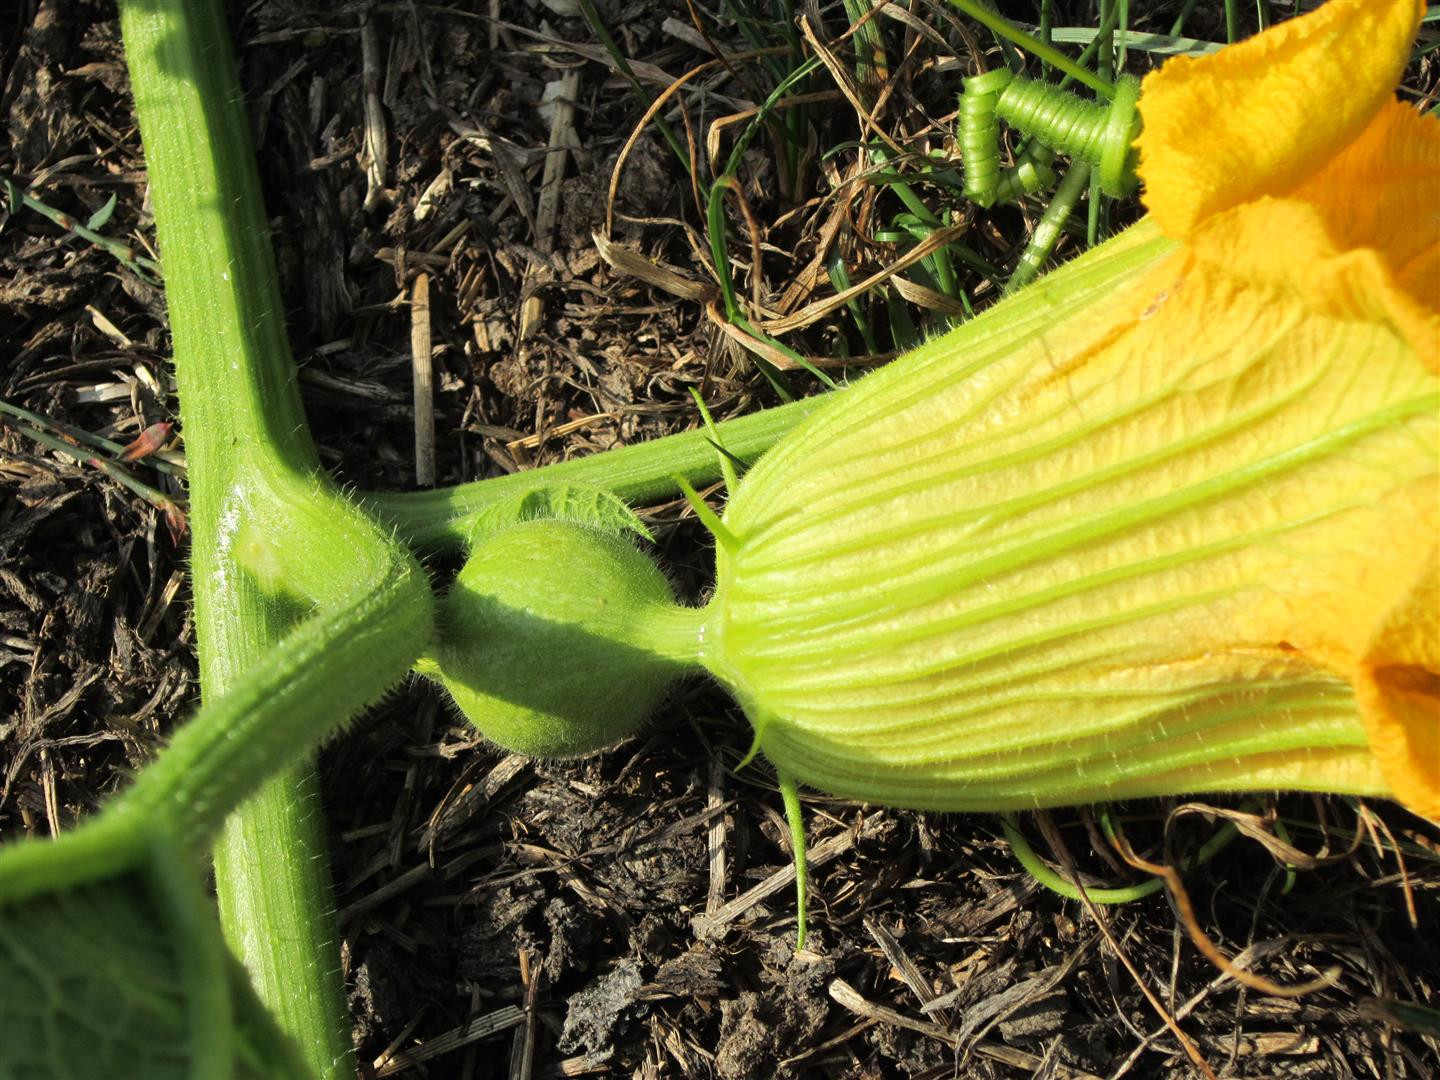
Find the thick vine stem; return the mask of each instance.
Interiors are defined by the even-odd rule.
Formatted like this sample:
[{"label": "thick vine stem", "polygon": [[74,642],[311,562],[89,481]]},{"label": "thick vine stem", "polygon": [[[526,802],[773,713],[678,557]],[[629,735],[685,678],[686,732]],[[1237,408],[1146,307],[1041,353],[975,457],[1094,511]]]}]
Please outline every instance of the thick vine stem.
[{"label": "thick vine stem", "polygon": [[[252,784],[268,753],[301,750],[379,687],[339,702],[273,650],[293,644],[331,673],[341,648],[380,684],[400,675],[423,604],[424,576],[383,534],[318,480],[319,466],[298,395],[246,114],[220,0],[121,0],[121,26],[146,160],[164,271],[190,483],[191,569],[203,709],[158,770],[127,802],[174,809],[183,794],[204,797],[209,808],[191,830],[195,838],[213,836],[216,809],[233,804],[245,787],[227,778],[227,742],[247,744],[237,776]],[[259,996],[296,1040],[316,1076],[354,1076],[351,1042],[339,976],[322,819],[301,768],[271,782],[231,820],[216,850],[216,884],[227,938],[245,963]],[[310,505],[334,516],[360,545],[358,551],[321,543],[291,550],[283,513]],[[265,696],[288,685],[282,699],[299,712],[323,704],[319,714],[279,716],[278,727],[303,720],[304,731],[292,742],[268,728],[278,721]],[[372,591],[352,596],[345,585],[366,564],[381,571]],[[306,569],[304,582],[265,580],[266,538],[272,566]],[[317,621],[297,628],[320,593],[325,595]],[[394,632],[384,664],[368,649]],[[238,536],[245,524],[269,515],[270,526]],[[236,922],[258,912],[264,925]]]},{"label": "thick vine stem", "polygon": [[[169,745],[115,804],[123,812],[170,822],[180,839],[198,848],[210,842],[221,824],[264,780],[299,759],[321,739],[377,699],[403,677],[432,635],[433,600],[427,577],[412,556],[399,547],[356,574],[364,588],[302,621],[228,690],[179,730]],[[340,549],[346,538],[332,517],[331,532],[340,532]]]}]

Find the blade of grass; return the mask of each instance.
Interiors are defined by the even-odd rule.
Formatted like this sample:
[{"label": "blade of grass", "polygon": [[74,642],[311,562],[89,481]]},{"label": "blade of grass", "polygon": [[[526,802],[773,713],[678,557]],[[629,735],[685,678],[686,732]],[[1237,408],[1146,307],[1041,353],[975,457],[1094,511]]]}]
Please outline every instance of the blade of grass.
[{"label": "blade of grass", "polygon": [[721,175],[737,176],[745,153],[755,135],[783,97],[798,83],[823,64],[818,57],[811,57],[794,70],[780,80],[761,105],[733,146]]},{"label": "blade of grass", "polygon": [[167,519],[177,523],[184,523],[184,516],[178,505],[168,496],[140,480],[118,463],[87,453],[84,449],[39,428],[11,420],[4,421],[25,437],[50,449],[66,455],[79,463],[94,467],[165,512]]},{"label": "blade of grass", "polygon": [[881,24],[872,14],[874,9],[862,0],[843,0],[843,6],[850,25],[860,24],[854,35],[855,68],[857,83],[871,93],[888,79],[888,59],[885,48]]},{"label": "blade of grass", "polygon": [[893,341],[897,351],[903,353],[917,348],[923,341],[923,337],[917,329],[911,316],[909,306],[896,292],[893,288],[886,286],[885,297]]},{"label": "blade of grass", "polygon": [[[1076,63],[1082,66],[1090,62],[1097,54],[1102,47],[1107,47],[1117,23],[1119,13],[1115,5],[1107,5],[1097,29],[1081,28],[1074,33],[1084,35],[1083,40],[1084,47]],[[1052,31],[1052,37],[1058,41],[1066,40],[1066,36],[1070,31],[1064,28]],[[1067,74],[1060,81],[1058,85],[1060,89],[1066,89],[1075,81]],[[1082,43],[1080,37],[1073,38],[1074,43]]]},{"label": "blade of grass", "polygon": [[1171,27],[1170,34],[1172,37],[1177,36],[1182,32],[1184,25],[1193,13],[1199,0],[1185,0],[1184,4]]},{"label": "blade of grass", "polygon": [[[610,56],[623,77],[627,80],[633,93],[644,109],[648,109],[654,100],[636,76],[626,57],[609,33],[591,0],[576,0],[581,14],[602,46]],[[690,176],[690,158],[685,146],[665,119],[657,113],[653,118],[653,122],[679,161],[687,176]]]},{"label": "blade of grass", "polygon": [[1050,64],[1107,99],[1113,98],[1115,92],[1114,87],[1074,62],[1056,49],[1021,31],[1007,20],[983,7],[974,0],[950,0],[951,4],[995,33],[1007,39],[1037,58]]},{"label": "blade of grass", "polygon": [[[768,12],[749,0],[727,0],[725,7],[743,36],[760,57],[777,88],[769,96],[772,100],[781,96],[781,86],[787,89],[799,85],[819,64],[815,57],[812,63],[802,61],[803,49],[795,24],[793,5],[786,2],[776,3]],[[754,120],[770,131],[773,144],[773,155],[780,177],[780,189],[793,199],[796,193],[800,160],[805,150],[803,133],[808,126],[805,110],[799,107],[788,110],[776,123],[771,121],[770,110],[764,108]],[[785,63],[775,55],[774,43],[777,36],[784,42],[786,56],[793,62],[800,61],[800,65],[787,72]],[[725,171],[734,173],[736,169],[728,165]]]},{"label": "blade of grass", "polygon": [[[77,443],[93,447],[119,460],[125,451],[124,445],[74,426],[48,418],[0,399],[0,412],[24,421],[33,429],[41,430],[48,429],[73,440]],[[174,476],[183,476],[185,471],[183,467],[156,455],[145,455],[145,464],[159,472]],[[65,452],[77,457],[71,447],[59,447]]]},{"label": "blade of grass", "polygon": [[1117,71],[1121,72],[1125,70],[1127,61],[1129,18],[1129,0],[1119,0],[1114,6],[1118,16],[1118,44],[1116,48],[1115,66]]},{"label": "blade of grass", "polygon": [[[873,330],[857,299],[851,299],[845,303],[855,322],[867,352],[873,355],[879,352]],[[832,285],[838,293],[848,290],[852,284],[842,256],[838,251],[832,254],[827,266]]]},{"label": "blade of grass", "polygon": [[3,181],[12,215],[22,206],[40,214],[78,238],[103,249],[138,277],[150,284],[158,284],[160,267],[154,260],[136,254],[129,244],[103,235],[96,231],[110,215],[103,210],[92,217],[88,223],[82,224],[70,215],[55,209],[22,190],[7,177]]},{"label": "blade of grass", "polygon": [[[1158,55],[1202,56],[1217,52],[1226,46],[1222,43],[1177,36],[1128,31],[1125,39],[1127,49]],[[1073,27],[1058,27],[1051,32],[1055,42],[1067,44],[1092,44],[1105,28]]]}]

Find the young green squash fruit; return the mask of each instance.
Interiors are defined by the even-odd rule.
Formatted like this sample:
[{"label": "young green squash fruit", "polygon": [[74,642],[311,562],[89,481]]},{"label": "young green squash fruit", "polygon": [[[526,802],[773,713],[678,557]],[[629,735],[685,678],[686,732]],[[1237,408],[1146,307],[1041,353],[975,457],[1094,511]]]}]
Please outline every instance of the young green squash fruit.
[{"label": "young green squash fruit", "polygon": [[676,605],[667,579],[627,536],[570,520],[540,518],[509,525],[479,539],[439,609],[437,644],[415,669],[443,685],[463,713],[488,739],[511,751],[542,758],[569,758],[608,748],[634,733],[660,703],[672,681],[687,669],[682,657],[695,651],[685,638],[697,632],[694,614]]}]

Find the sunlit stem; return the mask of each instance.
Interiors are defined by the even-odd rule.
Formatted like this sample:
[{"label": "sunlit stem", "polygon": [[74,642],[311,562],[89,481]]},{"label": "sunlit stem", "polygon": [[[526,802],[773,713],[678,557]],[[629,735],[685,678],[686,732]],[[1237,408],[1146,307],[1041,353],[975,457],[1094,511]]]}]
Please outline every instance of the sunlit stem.
[{"label": "sunlit stem", "polygon": [[716,424],[714,431],[694,430],[543,467],[448,488],[404,493],[364,493],[360,500],[382,520],[393,525],[411,546],[422,552],[462,550],[468,539],[465,519],[499,501],[554,484],[583,484],[601,487],[634,504],[672,497],[680,491],[675,478],[682,477],[693,485],[709,483],[721,475],[712,436],[721,436],[728,458],[750,464],[783,435],[823,405],[830,395],[824,395]]},{"label": "sunlit stem", "polygon": [[[225,513],[242,516],[277,482],[294,489],[320,469],[297,392],[244,105],[231,53],[231,35],[218,0],[123,0],[121,24],[147,164],[165,276],[191,493],[192,581],[202,693],[206,702],[223,702],[293,626],[306,607],[278,590],[266,592],[234,560]],[[318,1076],[354,1075],[330,912],[334,911],[324,866],[323,815],[291,784],[279,780],[240,816],[216,854],[216,886],[226,912],[247,909],[235,896],[289,895],[291,920],[254,928],[226,926],[232,946],[242,954],[262,1000],[280,1014]],[[227,737],[213,727],[200,727],[162,761],[189,762],[200,771],[186,777],[178,765],[163,767],[130,797],[133,805],[173,806],[188,788],[215,781],[212,806],[226,805],[235,788],[211,737]],[[229,850],[255,820],[288,822],[275,841]],[[245,947],[261,938],[285,943],[284,955]],[[308,732],[291,753],[313,744],[318,735]],[[328,564],[347,576],[353,568]]]},{"label": "sunlit stem", "polygon": [[1087,187],[1090,169],[1087,164],[1076,162],[1071,166],[1037,225],[1005,288],[1007,295],[1030,283],[1038,276],[1053,251],[1066,222],[1081,194]]},{"label": "sunlit stem", "polygon": [[803,950],[807,935],[808,872],[807,865],[807,848],[802,808],[799,797],[797,782],[792,776],[777,769],[777,777],[790,833],[796,878],[797,922],[796,951]]}]

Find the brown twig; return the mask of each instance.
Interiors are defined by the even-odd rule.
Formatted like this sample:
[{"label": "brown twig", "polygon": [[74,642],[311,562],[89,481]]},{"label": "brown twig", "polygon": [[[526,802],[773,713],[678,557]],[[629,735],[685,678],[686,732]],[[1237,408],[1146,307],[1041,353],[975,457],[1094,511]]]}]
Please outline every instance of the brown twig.
[{"label": "brown twig", "polygon": [[416,483],[422,487],[432,487],[436,479],[435,428],[434,417],[432,343],[429,292],[429,275],[422,271],[416,275],[411,294],[411,337],[412,385],[414,408],[414,446]]},{"label": "brown twig", "polygon": [[1112,842],[1121,856],[1131,866],[1162,878],[1184,926],[1197,949],[1219,969],[1251,989],[1273,996],[1294,998],[1331,986],[1337,982],[1340,970],[1335,968],[1315,980],[1292,987],[1285,987],[1257,974],[1236,967],[1210,939],[1200,927],[1190,896],[1174,866],[1152,863],[1135,853],[1117,821]]},{"label": "brown twig", "polygon": [[[617,198],[619,181],[628,157],[649,123],[672,96],[688,82],[699,75],[718,66],[721,61],[713,60],[701,63],[672,82],[649,105],[622,146],[612,170],[607,192],[605,231],[607,237],[613,234],[614,205]],[[690,174],[692,195],[698,212],[704,216],[704,200],[699,192],[693,146],[689,150],[692,163]],[[690,130],[688,121],[686,126],[687,136]]]},{"label": "brown twig", "polygon": [[1117,940],[1101,907],[1090,898],[1067,847],[1063,843],[1048,814],[1042,812],[1036,816],[1042,832],[1081,896],[1082,903],[1111,947],[1112,952],[1130,974],[1135,984],[1164,1024],[1175,1036],[1194,1065],[1210,1080],[1218,1080],[1197,1046],[1150,987],[1141,973]]}]

